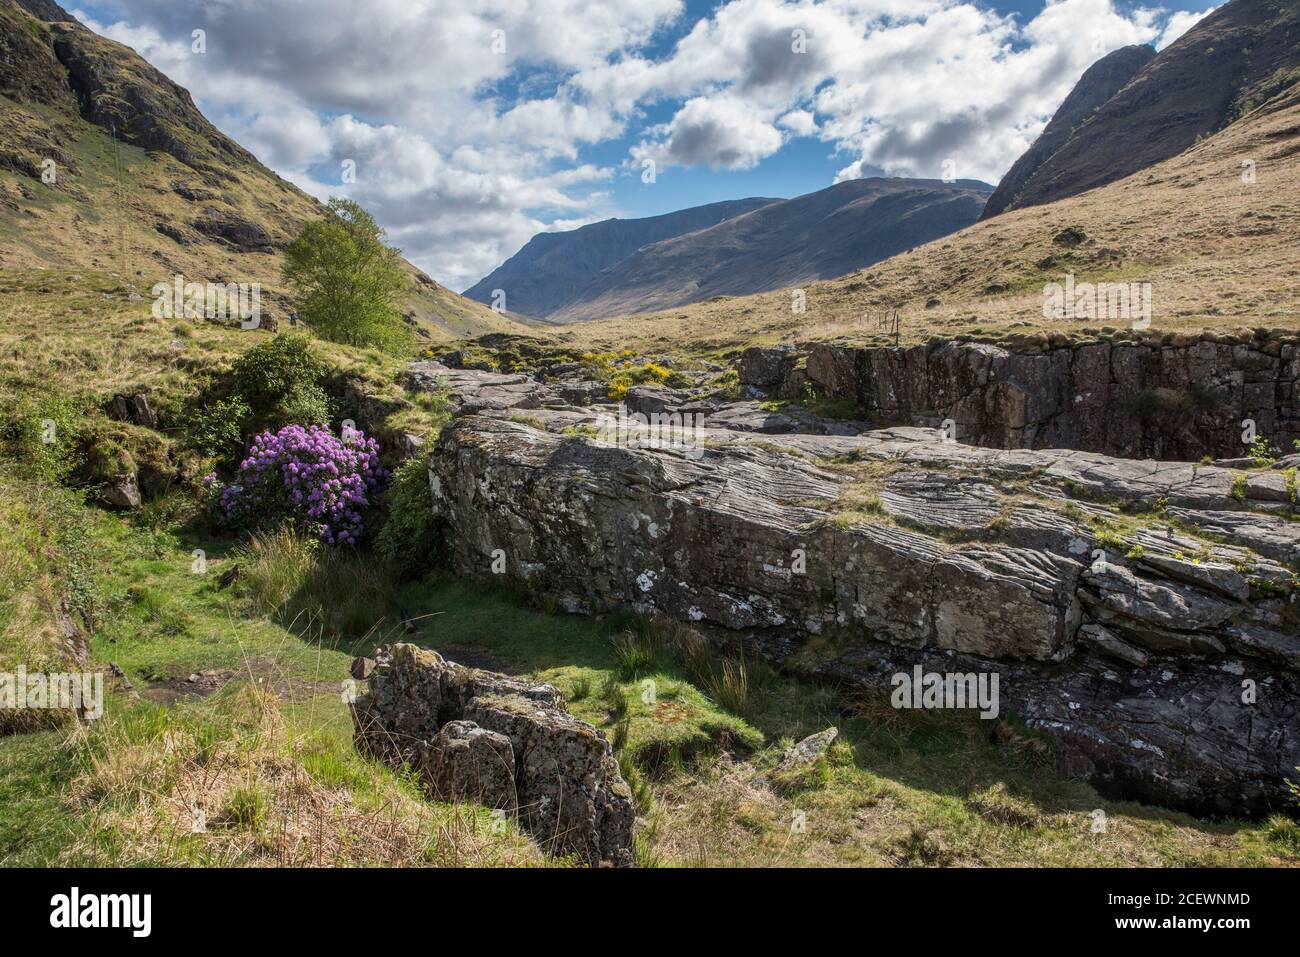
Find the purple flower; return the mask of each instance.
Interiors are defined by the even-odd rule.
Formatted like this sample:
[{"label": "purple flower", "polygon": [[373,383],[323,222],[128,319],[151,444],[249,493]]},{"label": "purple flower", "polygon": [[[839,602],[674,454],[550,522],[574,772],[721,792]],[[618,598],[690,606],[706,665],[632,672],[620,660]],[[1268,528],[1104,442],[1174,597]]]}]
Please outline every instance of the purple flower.
[{"label": "purple flower", "polygon": [[328,543],[358,544],[364,532],[363,513],[369,503],[369,495],[382,489],[391,476],[379,463],[379,445],[359,431],[349,433],[346,443],[321,426],[306,427],[293,425],[274,433],[264,432],[253,439],[236,481],[220,489],[216,497],[218,516],[233,527],[252,528],[289,521]]}]

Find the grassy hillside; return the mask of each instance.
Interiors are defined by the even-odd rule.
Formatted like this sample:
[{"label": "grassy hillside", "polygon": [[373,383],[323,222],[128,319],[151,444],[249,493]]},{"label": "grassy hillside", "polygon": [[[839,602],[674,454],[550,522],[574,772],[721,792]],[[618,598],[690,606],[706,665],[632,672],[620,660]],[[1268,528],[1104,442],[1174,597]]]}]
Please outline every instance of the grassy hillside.
[{"label": "grassy hillside", "polygon": [[[76,23],[46,23],[32,17],[9,0],[0,0],[0,52],[6,69],[0,80],[0,270],[50,269],[111,273],[134,285],[141,295],[179,272],[192,281],[262,283],[266,313],[285,315],[278,249],[308,220],[322,215],[322,205],[269,170],[204,119],[185,92],[126,47],[96,35]],[[412,287],[401,306],[434,341],[498,331],[521,331],[515,322],[454,293],[408,265]]]},{"label": "grassy hillside", "polygon": [[[683,346],[702,352],[763,343],[837,340],[852,343],[893,343],[891,314],[899,312],[900,343],[917,343],[931,337],[1044,341],[1044,336],[1086,337],[1102,334],[1102,322],[1043,318],[1044,286],[1073,273],[1078,281],[1151,282],[1154,301],[1151,333],[1250,327],[1300,327],[1300,85],[1292,84],[1227,128],[1178,156],[1102,188],[1055,203],[1009,212],[855,273],[806,287],[806,313],[793,312],[790,290],[702,303],[660,313],[583,324],[551,333],[568,346],[598,349],[630,347],[649,353]],[[1243,163],[1253,162],[1254,183],[1243,182]],[[1128,330],[1128,323],[1111,322],[1112,331]]]}]

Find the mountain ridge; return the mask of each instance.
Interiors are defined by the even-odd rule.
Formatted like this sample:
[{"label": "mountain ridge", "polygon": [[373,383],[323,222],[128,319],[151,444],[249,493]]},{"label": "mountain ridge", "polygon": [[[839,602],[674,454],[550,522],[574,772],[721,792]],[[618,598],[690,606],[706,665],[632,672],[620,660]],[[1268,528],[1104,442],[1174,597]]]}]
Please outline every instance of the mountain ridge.
[{"label": "mountain ridge", "polygon": [[[938,180],[873,178],[848,181],[786,200],[741,200],[759,204],[714,224],[641,245],[591,275],[581,286],[550,298],[548,311],[536,317],[551,323],[567,323],[653,311],[722,296],[750,294],[842,275],[975,223],[993,186],[968,179],[949,183]],[[509,283],[512,278],[539,285],[546,277],[531,271],[532,259],[515,257],[466,292],[472,296],[488,295],[493,288],[504,289],[511,311],[528,312]],[[556,242],[552,255],[564,255],[563,239]],[[685,214],[710,207],[699,207],[668,215]]]},{"label": "mountain ridge", "polygon": [[780,200],[754,197],[707,204],[655,216],[630,219],[612,218],[571,230],[536,234],[514,256],[462,293],[467,297],[490,305],[495,289],[507,289],[508,308],[521,314],[543,317],[563,305],[600,272],[646,245],[713,226],[731,217]]},{"label": "mountain ridge", "polygon": [[1002,178],[981,215],[981,221],[1002,212],[1012,204],[1025,184],[1069,138],[1077,128],[1121,89],[1158,53],[1150,45],[1131,45],[1111,52],[1090,66],[1083,74],[1037,139]]},{"label": "mountain ridge", "polygon": [[[1055,201],[1103,186],[1184,152],[1202,139],[1219,131],[1300,78],[1300,5],[1273,0],[1231,0],[1200,20],[1180,38],[1153,57],[1110,97],[1057,141],[1047,144],[1052,154],[1035,163],[1032,173],[1019,182],[1011,181],[1015,196],[999,195],[997,212]],[[1016,165],[1042,151],[1037,142]]]}]

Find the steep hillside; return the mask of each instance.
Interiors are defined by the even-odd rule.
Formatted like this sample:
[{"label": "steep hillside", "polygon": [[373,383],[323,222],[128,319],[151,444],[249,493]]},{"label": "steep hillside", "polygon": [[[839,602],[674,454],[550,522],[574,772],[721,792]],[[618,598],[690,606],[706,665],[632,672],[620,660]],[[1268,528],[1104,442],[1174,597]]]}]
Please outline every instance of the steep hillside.
[{"label": "steep hillside", "polygon": [[[47,0],[0,0],[0,269],[51,268],[111,272],[127,277],[141,292],[179,273],[194,281],[260,282],[273,315],[281,282],[277,249],[309,219],[322,215],[322,205],[268,169],[202,117],[188,93],[125,46],[95,35]],[[419,326],[435,338],[519,329],[510,319],[456,295],[411,266],[412,290],[403,306]]]},{"label": "steep hillside", "polygon": [[1082,76],[1033,145],[1007,172],[984,208],[981,219],[987,219],[1002,212],[1013,203],[1027,182],[1069,139],[1073,132],[1131,80],[1157,53],[1148,45],[1132,45],[1112,52],[1093,64]]},{"label": "steep hillside", "polygon": [[[1206,136],[1219,131],[1300,78],[1300,6],[1292,0],[1231,0],[1199,23],[1153,59],[1082,123],[1072,124],[1067,114],[1053,138],[1036,144],[1009,175],[995,209],[1017,208],[1050,202],[1107,184],[1183,152]],[[1018,181],[1026,163],[1035,167],[1031,174]],[[1096,81],[1090,69],[1079,86]],[[1081,101],[1091,99],[1086,90],[1075,90]],[[1059,135],[1068,126],[1069,137]]]},{"label": "steep hillside", "polygon": [[[850,275],[807,287],[805,314],[792,313],[790,291],[701,303],[662,313],[596,322],[552,333],[558,340],[588,349],[629,345],[650,351],[688,343],[703,352],[757,343],[836,340],[857,343],[894,341],[896,311],[898,341],[912,344],[934,336],[994,341],[1014,337],[1097,336],[1103,328],[1129,327],[1129,321],[1044,318],[1044,287],[1050,283],[1095,281],[1151,283],[1152,333],[1265,326],[1300,329],[1300,111],[1300,84],[1295,85],[1180,155],[1108,186],[1054,203],[1009,212]],[[1242,157],[1256,160],[1254,182],[1243,181]]]},{"label": "steep hillside", "polygon": [[659,216],[627,220],[611,219],[569,231],[541,233],[531,239],[519,252],[463,294],[468,298],[491,304],[494,289],[506,290],[509,310],[527,316],[548,317],[576,298],[604,270],[631,255],[644,246],[716,225],[728,219],[780,200],[761,198],[749,198],[694,207]]},{"label": "steep hillside", "polygon": [[[774,201],[706,228],[647,245],[609,266],[545,316],[548,321],[566,323],[658,310],[726,295],[743,295],[842,275],[974,223],[992,187],[971,180],[947,184],[938,180],[875,179],[849,181],[790,200]],[[509,298],[512,308],[518,308],[517,299]]]}]

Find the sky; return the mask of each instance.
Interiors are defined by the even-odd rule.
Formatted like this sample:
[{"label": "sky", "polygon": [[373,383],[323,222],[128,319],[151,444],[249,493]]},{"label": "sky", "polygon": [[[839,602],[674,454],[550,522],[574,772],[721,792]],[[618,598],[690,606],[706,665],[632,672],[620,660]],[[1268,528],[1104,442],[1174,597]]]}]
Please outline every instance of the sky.
[{"label": "sky", "polygon": [[864,176],[959,177],[995,183],[1040,132],[1084,70],[1107,52],[1137,42],[1164,48],[1215,6],[1211,0],[384,0],[85,0],[70,11],[93,30],[130,46],[191,93],[207,118],[277,172],[316,197],[348,196],[371,210],[406,257],[447,287],[463,291],[541,231],[568,229],[614,216],[632,218],[746,196],[791,197]]}]

